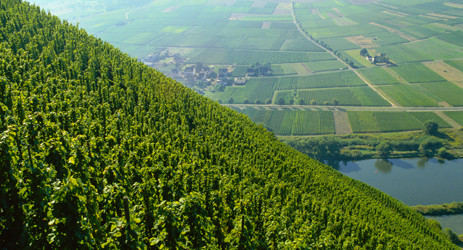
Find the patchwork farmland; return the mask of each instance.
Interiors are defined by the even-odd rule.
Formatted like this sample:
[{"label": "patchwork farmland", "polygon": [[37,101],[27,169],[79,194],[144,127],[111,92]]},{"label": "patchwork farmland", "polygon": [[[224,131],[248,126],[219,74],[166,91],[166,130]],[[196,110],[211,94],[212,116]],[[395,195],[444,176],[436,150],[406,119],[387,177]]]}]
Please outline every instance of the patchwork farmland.
[{"label": "patchwork farmland", "polygon": [[[45,0],[36,0],[38,4],[72,22],[77,22],[89,32],[109,42],[206,96],[247,115],[254,121],[261,124],[278,135],[294,136],[334,134],[338,131],[357,133],[379,133],[420,130],[426,121],[434,121],[441,127],[462,127],[463,97],[463,10],[460,4],[446,0],[421,0],[405,1],[391,0],[369,1],[333,0],[317,1],[295,0],[189,0],[187,7],[184,0],[164,1],[144,1],[143,7],[133,7],[130,2],[105,8],[89,1],[87,10],[76,9],[70,0],[57,5]],[[341,124],[348,129],[335,129],[335,123]]]}]

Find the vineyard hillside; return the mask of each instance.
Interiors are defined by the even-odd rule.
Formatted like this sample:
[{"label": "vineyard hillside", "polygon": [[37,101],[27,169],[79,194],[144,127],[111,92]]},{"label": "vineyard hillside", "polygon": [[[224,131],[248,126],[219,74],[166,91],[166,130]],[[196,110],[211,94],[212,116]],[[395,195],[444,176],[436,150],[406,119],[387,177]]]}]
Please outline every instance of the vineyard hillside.
[{"label": "vineyard hillside", "polygon": [[[245,116],[203,97],[179,83],[146,66],[107,43],[88,34],[83,30],[21,0],[0,0],[0,245],[2,249],[121,249],[134,248],[173,249],[177,248],[236,249],[303,249],[314,248],[337,249],[377,248],[400,249],[455,249],[438,226],[381,191],[349,178],[279,142],[274,135]],[[300,133],[289,124],[282,124],[285,132]],[[304,120],[304,114],[295,111],[292,116]]]}]

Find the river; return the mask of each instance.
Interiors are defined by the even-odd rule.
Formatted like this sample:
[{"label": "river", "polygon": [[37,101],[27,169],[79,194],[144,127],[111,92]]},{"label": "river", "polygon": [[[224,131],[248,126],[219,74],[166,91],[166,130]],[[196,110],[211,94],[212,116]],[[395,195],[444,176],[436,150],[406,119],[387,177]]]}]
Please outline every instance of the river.
[{"label": "river", "polygon": [[[379,160],[375,159],[356,161],[342,162],[333,166],[333,167],[349,177],[359,180],[372,186],[392,196],[408,205],[421,205],[448,203],[455,201],[463,201],[463,159],[452,160],[448,161],[441,161],[436,159],[417,158],[413,159],[399,159]],[[440,222],[444,228],[449,226],[456,234],[463,234],[463,215],[458,215],[432,217]]]}]

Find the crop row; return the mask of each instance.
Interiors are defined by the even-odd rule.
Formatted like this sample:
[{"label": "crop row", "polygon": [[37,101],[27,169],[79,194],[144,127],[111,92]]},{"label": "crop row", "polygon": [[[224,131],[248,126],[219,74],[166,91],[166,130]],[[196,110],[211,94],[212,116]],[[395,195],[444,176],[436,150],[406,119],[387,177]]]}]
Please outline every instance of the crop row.
[{"label": "crop row", "polygon": [[375,92],[371,88],[367,87],[357,87],[353,88],[335,88],[331,89],[311,90],[298,90],[298,98],[303,100],[305,104],[310,104],[314,102],[314,101],[318,104],[344,105],[353,106],[389,106],[388,102],[383,99]]},{"label": "crop row", "polygon": [[268,130],[272,131],[277,135],[301,135],[324,134],[334,134],[334,119],[331,111],[321,111],[299,110],[263,110],[252,108],[247,108],[243,110],[237,110],[245,114],[252,120],[257,123],[263,124]]},{"label": "crop row", "polygon": [[424,124],[428,121],[436,122],[441,127],[450,127],[450,125],[441,118],[432,112],[398,112],[364,111],[348,111],[349,120],[354,133],[373,132],[387,132],[404,131],[419,130],[423,128]]},{"label": "crop row", "polygon": [[340,72],[326,73],[300,77],[290,77],[280,78],[280,80],[277,89],[282,90],[300,89],[317,88],[332,87],[355,86],[361,86],[366,84],[351,71],[342,71]]},{"label": "crop row", "polygon": [[411,83],[425,82],[429,82],[444,81],[444,79],[436,73],[427,67],[422,64],[419,63],[415,64],[407,64],[394,67],[391,68],[395,71],[403,78],[407,81]]}]

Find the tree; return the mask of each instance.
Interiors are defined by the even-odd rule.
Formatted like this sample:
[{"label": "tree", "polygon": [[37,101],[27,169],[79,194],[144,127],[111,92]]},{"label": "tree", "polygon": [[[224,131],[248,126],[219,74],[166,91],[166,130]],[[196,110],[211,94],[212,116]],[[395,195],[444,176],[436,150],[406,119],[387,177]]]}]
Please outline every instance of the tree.
[{"label": "tree", "polygon": [[210,79],[216,79],[217,77],[217,73],[213,71],[208,75],[209,80]]},{"label": "tree", "polygon": [[334,98],[332,100],[332,104],[335,106],[339,105],[339,103],[338,99]]},{"label": "tree", "polygon": [[384,142],[379,143],[375,148],[379,155],[382,159],[387,159],[390,155],[392,153],[392,149],[391,145],[387,142],[383,141]]},{"label": "tree", "polygon": [[285,100],[283,98],[279,98],[277,102],[278,105],[284,105],[285,104]]},{"label": "tree", "polygon": [[437,135],[438,131],[438,124],[435,122],[431,121],[427,121],[424,125],[423,132],[428,135]]},{"label": "tree", "polygon": [[233,104],[234,102],[234,100],[231,96],[228,100],[228,104]]},{"label": "tree", "polygon": [[367,49],[365,48],[364,48],[360,50],[360,55],[364,57],[369,56],[369,53]]}]

